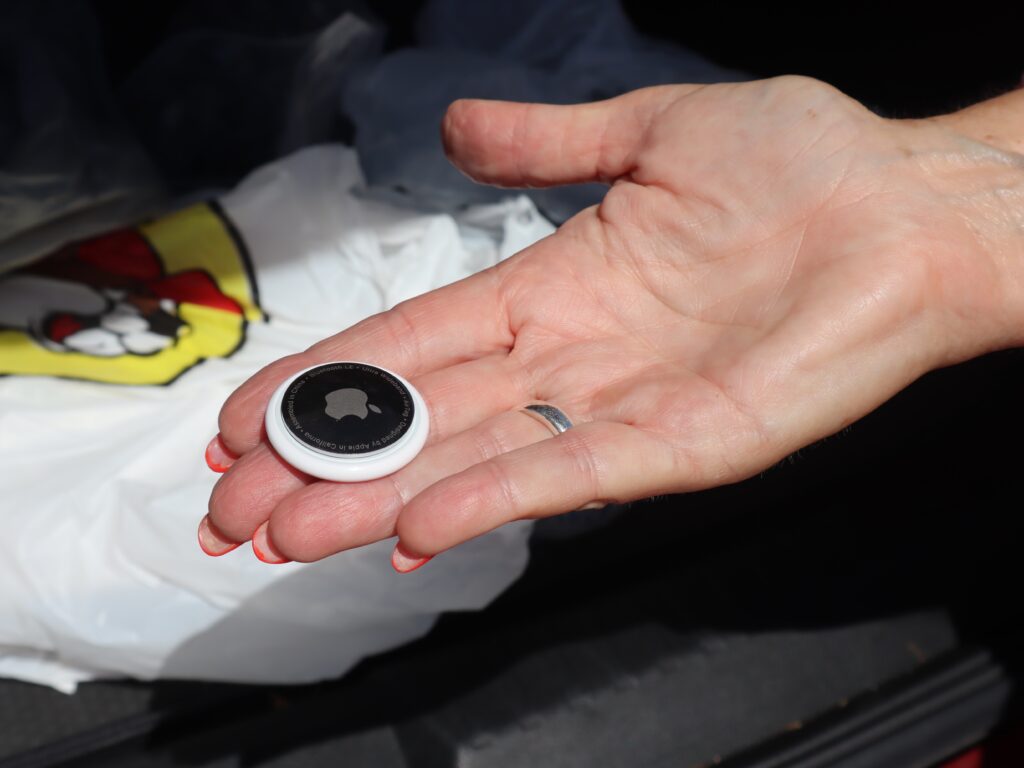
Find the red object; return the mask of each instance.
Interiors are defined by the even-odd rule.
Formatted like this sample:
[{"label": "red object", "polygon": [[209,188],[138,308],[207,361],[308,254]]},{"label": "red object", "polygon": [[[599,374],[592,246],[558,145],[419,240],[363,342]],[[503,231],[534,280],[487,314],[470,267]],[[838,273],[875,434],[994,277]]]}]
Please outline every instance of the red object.
[{"label": "red object", "polygon": [[209,520],[208,516],[204,516],[198,527],[197,534],[198,543],[202,551],[207,555],[211,557],[219,557],[237,549],[241,544],[241,542],[236,543],[225,546],[222,544],[219,548],[211,549],[204,540],[204,534],[208,537],[212,538],[217,542],[222,542],[226,541],[222,535],[217,532]]},{"label": "red object", "polygon": [[222,293],[210,276],[203,272],[194,270],[179,273],[157,280],[148,282],[147,286],[157,297],[170,299],[178,303],[189,303],[206,306],[242,315],[242,309],[238,303]]},{"label": "red object", "polygon": [[208,467],[213,471],[220,474],[225,473],[237,457],[230,453],[224,445],[218,432],[210,442],[205,451],[204,457]]},{"label": "red object", "polygon": [[80,243],[75,252],[79,259],[103,271],[139,280],[151,280],[159,278],[162,273],[161,265],[147,241],[135,230],[120,230]]},{"label": "red object", "polygon": [[179,303],[189,303],[206,306],[242,315],[242,308],[237,302],[223,294],[209,274],[200,270],[190,270],[166,276],[160,261],[147,241],[135,230],[120,230],[78,244],[74,252],[76,258],[103,272],[141,282],[159,298],[167,298]]},{"label": "red object", "polygon": [[[267,533],[267,527],[268,523],[265,522],[257,529],[252,538],[252,548],[256,557],[263,562],[270,564],[282,564],[292,562],[275,551]],[[262,540],[263,547],[259,546]]]},{"label": "red object", "polygon": [[962,754],[951,761],[944,764],[938,768],[1019,768],[1024,765],[1024,722],[1017,721],[1007,730]]},{"label": "red object", "polygon": [[418,569],[431,560],[433,556],[422,557],[417,559],[405,551],[406,550],[397,543],[392,555],[392,567],[399,573],[405,574],[410,573]]},{"label": "red object", "polygon": [[84,327],[81,321],[73,315],[66,313],[61,313],[53,317],[46,326],[46,336],[53,341],[58,342],[62,342],[64,338],[80,330]]},{"label": "red object", "polygon": [[942,768],[984,768],[984,748],[978,747],[962,755],[951,762],[945,764]]}]

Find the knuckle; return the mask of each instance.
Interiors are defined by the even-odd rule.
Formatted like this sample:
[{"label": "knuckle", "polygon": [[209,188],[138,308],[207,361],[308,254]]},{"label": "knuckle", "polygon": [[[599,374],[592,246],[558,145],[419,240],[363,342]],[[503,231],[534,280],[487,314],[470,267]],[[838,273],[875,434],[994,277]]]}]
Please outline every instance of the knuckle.
[{"label": "knuckle", "polygon": [[486,485],[492,490],[488,492],[487,487],[476,486],[469,489],[474,493],[470,498],[476,508],[492,494],[496,496],[499,507],[507,510],[507,514],[502,516],[508,519],[521,516],[521,497],[517,485],[505,464],[499,461],[491,461],[482,465],[487,471]]},{"label": "knuckle", "polygon": [[508,439],[506,428],[503,424],[496,422],[480,428],[472,434],[473,447],[477,460],[482,463],[505,453],[509,450]]},{"label": "knuckle", "polygon": [[397,515],[400,510],[404,507],[415,494],[415,487],[409,483],[406,473],[400,471],[385,478],[384,481],[388,483],[390,492],[390,506],[393,507],[392,515]]},{"label": "knuckle", "polygon": [[409,361],[412,368],[418,368],[420,360],[420,334],[417,324],[410,314],[410,305],[407,301],[397,305],[387,313],[386,332],[389,338],[388,342],[392,348],[398,351],[399,359]]},{"label": "knuckle", "polygon": [[571,461],[572,473],[576,483],[580,486],[579,491],[596,498],[600,493],[602,485],[602,467],[597,455],[597,450],[592,437],[585,432],[577,430],[571,430],[563,434],[565,451]]}]

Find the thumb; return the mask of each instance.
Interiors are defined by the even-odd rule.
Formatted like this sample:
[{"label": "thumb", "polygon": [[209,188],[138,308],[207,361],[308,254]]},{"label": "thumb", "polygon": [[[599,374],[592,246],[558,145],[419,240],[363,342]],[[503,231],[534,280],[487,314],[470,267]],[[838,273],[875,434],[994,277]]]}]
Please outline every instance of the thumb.
[{"label": "thumb", "polygon": [[648,126],[666,104],[701,87],[694,85],[648,87],[604,101],[568,106],[469,99],[456,101],[449,108],[442,124],[442,136],[447,155],[456,167],[475,180],[495,185],[538,187],[595,181],[610,182],[630,172]]}]

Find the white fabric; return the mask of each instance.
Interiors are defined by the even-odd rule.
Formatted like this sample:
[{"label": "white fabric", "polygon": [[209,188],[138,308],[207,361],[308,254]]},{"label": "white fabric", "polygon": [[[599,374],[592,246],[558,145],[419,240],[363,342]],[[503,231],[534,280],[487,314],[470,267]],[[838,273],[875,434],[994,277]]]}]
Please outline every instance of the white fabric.
[{"label": "white fabric", "polygon": [[390,541],[351,551],[314,564],[265,565],[246,546],[215,560],[197,547],[196,530],[216,478],[202,460],[224,398],[258,368],[404,299],[489,266],[553,231],[525,196],[469,209],[456,216],[418,213],[359,198],[361,178],[355,153],[337,146],[313,147],[256,171],[220,202],[250,249],[262,306],[270,320],[250,324],[245,344],[231,357],[203,361],[167,386],[125,386],[33,376],[6,376],[0,385],[0,673],[72,691],[78,681],[100,676],[171,677],[262,682],[301,682],[336,676],[363,658],[424,633],[442,611],[482,608],[518,576],[526,564],[528,524],[511,525],[447,552],[415,575],[399,576],[389,567]]}]

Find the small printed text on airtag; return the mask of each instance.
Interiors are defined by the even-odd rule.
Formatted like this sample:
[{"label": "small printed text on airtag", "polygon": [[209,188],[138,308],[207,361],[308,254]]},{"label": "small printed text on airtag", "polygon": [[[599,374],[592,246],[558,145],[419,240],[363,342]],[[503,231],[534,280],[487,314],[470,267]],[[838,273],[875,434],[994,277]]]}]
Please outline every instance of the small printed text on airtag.
[{"label": "small printed text on airtag", "polygon": [[327,364],[307,371],[296,378],[288,387],[281,402],[281,411],[286,428],[301,442],[318,451],[333,455],[351,455],[375,452],[393,445],[408,431],[414,415],[414,402],[408,390],[396,377],[381,369],[364,363],[345,362]]}]

